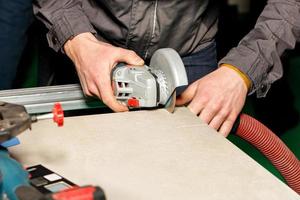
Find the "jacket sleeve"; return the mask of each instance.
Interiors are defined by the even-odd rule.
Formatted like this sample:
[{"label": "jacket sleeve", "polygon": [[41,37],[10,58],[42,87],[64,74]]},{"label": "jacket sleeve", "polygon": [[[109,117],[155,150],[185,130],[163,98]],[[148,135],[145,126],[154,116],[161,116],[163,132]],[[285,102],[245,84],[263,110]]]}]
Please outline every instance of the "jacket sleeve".
[{"label": "jacket sleeve", "polygon": [[88,18],[85,14],[82,9],[81,0],[33,0],[33,7],[35,15],[39,20],[43,22],[48,29],[47,38],[50,47],[56,51],[63,50],[62,48],[66,41],[71,38],[81,33],[88,32],[96,33]]},{"label": "jacket sleeve", "polygon": [[230,64],[236,67],[250,78],[252,82],[252,85],[250,89],[250,94],[256,92],[257,97],[264,97],[268,91],[273,82],[282,77],[283,71],[280,57],[286,49],[291,49],[295,47],[296,42],[300,40],[300,0],[269,0],[266,6],[260,16],[253,30],[241,40],[238,46],[230,51],[225,58],[220,61],[219,65],[225,64]]}]

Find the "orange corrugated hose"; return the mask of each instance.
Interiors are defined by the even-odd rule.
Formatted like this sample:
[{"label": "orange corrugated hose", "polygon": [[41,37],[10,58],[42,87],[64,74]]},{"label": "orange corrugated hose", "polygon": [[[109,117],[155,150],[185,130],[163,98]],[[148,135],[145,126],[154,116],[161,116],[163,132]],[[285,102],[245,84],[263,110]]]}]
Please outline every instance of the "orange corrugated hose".
[{"label": "orange corrugated hose", "polygon": [[286,181],[289,186],[300,195],[300,163],[296,156],[290,150],[274,133],[261,123],[250,116],[245,114],[241,114],[240,119],[240,123],[237,129],[237,135],[250,143],[263,153],[272,163],[282,175]]}]

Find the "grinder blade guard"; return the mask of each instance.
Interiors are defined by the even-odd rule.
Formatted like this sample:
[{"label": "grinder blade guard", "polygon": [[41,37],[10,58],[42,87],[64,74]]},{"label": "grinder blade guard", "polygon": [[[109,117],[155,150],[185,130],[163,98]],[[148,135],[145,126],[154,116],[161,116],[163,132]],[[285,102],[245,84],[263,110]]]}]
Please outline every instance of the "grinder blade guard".
[{"label": "grinder blade guard", "polygon": [[150,63],[150,71],[157,77],[157,81],[159,85],[159,96],[160,98],[158,102],[159,104],[164,105],[166,104],[176,88],[188,85],[188,81],[186,71],[183,63],[178,53],[174,50],[170,48],[166,48],[164,49],[160,49],[155,52],[152,57]]},{"label": "grinder blade guard", "polygon": [[129,107],[134,107],[132,108],[140,107],[151,108],[166,104],[174,92],[177,87],[186,86],[188,83],[187,77],[184,65],[179,55],[175,50],[168,48],[156,50],[150,61],[150,66],[129,66],[122,64],[117,65],[113,71],[112,76],[114,93],[118,101],[125,103]]}]

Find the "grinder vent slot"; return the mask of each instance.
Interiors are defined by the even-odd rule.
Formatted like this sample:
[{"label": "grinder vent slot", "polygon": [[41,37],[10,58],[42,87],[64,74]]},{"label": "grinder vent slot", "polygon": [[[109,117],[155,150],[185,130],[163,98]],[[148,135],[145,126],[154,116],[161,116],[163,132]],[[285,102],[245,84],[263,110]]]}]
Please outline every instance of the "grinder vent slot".
[{"label": "grinder vent slot", "polygon": [[119,88],[125,88],[129,87],[129,83],[127,82],[117,82]]}]

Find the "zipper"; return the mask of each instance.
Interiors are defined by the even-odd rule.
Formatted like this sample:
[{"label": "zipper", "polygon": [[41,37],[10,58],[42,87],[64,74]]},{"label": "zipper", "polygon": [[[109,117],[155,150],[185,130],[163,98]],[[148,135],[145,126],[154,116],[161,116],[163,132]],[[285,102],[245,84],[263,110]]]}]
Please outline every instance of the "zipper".
[{"label": "zipper", "polygon": [[[156,27],[157,21],[157,12],[158,0],[156,0],[155,3],[154,10],[153,19],[153,23],[151,35],[149,43],[151,42],[151,41],[154,37]],[[149,48],[147,48],[146,52],[144,58],[145,56],[145,60],[147,59],[148,55]]]}]

